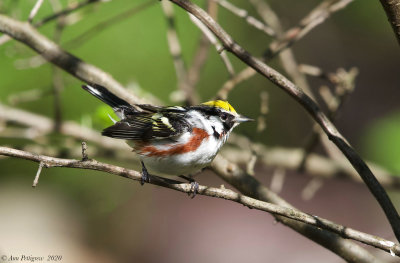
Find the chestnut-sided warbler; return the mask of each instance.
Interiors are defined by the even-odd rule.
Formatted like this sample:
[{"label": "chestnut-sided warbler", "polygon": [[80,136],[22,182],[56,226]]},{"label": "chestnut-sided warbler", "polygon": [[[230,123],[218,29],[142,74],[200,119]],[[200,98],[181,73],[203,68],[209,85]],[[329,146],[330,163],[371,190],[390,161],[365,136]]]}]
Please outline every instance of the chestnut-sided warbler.
[{"label": "chestnut-sided warbler", "polygon": [[121,120],[119,122],[112,119],[115,124],[103,130],[102,135],[119,139],[125,139],[135,152],[140,155],[142,166],[142,184],[149,181],[148,173],[158,175],[176,176],[189,175],[209,165],[217,154],[219,150],[226,141],[234,127],[243,122],[252,120],[239,114],[228,102],[220,100],[206,102],[200,105],[187,107],[177,106],[162,107],[146,104],[138,104],[132,105],[113,94],[105,88],[97,84],[81,86],[87,91],[110,106]]}]

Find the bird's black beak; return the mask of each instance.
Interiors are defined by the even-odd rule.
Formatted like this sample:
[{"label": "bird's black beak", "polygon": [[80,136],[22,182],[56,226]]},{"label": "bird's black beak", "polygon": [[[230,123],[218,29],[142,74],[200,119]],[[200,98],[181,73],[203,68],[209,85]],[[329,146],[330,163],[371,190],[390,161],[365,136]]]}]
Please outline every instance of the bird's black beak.
[{"label": "bird's black beak", "polygon": [[235,117],[234,121],[238,123],[246,122],[250,121],[254,121],[254,119],[249,118],[242,115],[239,115]]}]

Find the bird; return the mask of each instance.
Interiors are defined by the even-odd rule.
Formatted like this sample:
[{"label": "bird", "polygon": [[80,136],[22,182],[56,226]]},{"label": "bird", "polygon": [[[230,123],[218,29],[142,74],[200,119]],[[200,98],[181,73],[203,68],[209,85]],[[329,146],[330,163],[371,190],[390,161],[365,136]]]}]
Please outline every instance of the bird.
[{"label": "bird", "polygon": [[240,114],[226,101],[218,100],[209,101],[196,106],[157,106],[149,104],[131,104],[115,95],[106,88],[97,84],[82,85],[82,88],[111,107],[120,120],[118,121],[109,116],[114,124],[102,131],[102,136],[125,140],[140,157],[142,168],[141,184],[151,181],[149,174],[163,177],[178,176],[187,179],[192,185],[193,194],[195,195],[199,185],[192,179],[191,175],[207,167],[213,160],[227,140],[233,129],[241,123],[253,120]]}]

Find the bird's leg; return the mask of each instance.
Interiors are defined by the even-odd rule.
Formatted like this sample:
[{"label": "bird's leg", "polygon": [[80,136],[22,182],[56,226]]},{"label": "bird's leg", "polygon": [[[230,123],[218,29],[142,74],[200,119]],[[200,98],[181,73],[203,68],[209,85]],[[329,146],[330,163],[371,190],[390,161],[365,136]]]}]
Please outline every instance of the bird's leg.
[{"label": "bird's leg", "polygon": [[148,183],[150,182],[150,176],[142,160],[141,162],[142,168],[142,172],[141,183],[140,181],[141,185],[144,185],[145,182]]},{"label": "bird's leg", "polygon": [[189,197],[191,195],[192,200],[196,195],[198,192],[199,188],[199,184],[193,179],[191,175],[189,175],[189,177],[182,175],[179,176],[179,177],[188,181],[189,183],[190,181],[191,187],[189,194],[188,192]]}]

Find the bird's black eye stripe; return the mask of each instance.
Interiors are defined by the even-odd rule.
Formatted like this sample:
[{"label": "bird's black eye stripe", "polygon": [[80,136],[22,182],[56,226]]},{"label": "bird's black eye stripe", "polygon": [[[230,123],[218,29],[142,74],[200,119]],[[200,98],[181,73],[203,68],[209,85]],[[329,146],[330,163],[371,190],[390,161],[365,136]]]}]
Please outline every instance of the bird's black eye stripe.
[{"label": "bird's black eye stripe", "polygon": [[223,126],[225,131],[227,132],[230,131],[234,124],[234,122],[230,121],[225,121],[227,122],[223,122]]}]

